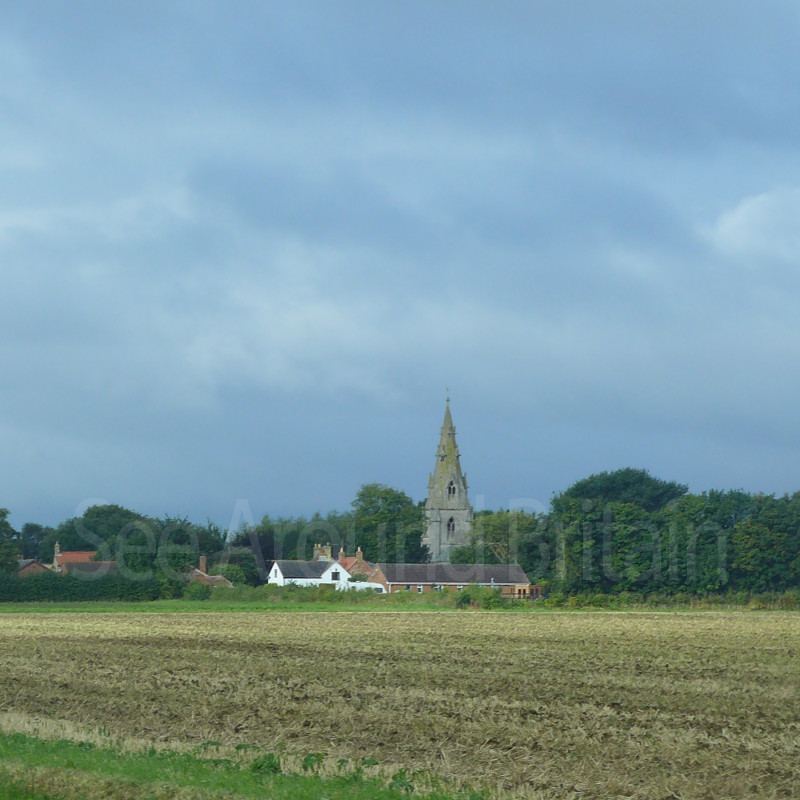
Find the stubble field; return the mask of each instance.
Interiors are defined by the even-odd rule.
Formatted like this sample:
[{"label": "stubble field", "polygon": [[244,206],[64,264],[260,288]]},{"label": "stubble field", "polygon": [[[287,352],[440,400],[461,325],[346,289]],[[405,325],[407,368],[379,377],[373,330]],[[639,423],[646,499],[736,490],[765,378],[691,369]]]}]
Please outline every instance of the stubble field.
[{"label": "stubble field", "polygon": [[246,752],[249,746],[284,754],[320,753],[325,763],[378,761],[376,769],[426,771],[477,787],[500,787],[502,796],[540,798],[760,798],[797,797],[800,769],[800,614],[790,613],[361,613],[201,613],[197,614],[0,614],[0,728],[39,736],[114,743],[121,748],[151,747],[178,750],[213,746],[218,753]]}]

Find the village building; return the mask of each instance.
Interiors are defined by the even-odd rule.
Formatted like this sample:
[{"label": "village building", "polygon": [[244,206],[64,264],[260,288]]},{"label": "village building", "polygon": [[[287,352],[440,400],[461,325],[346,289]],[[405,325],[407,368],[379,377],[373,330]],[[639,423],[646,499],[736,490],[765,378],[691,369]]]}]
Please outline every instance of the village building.
[{"label": "village building", "polygon": [[57,573],[63,573],[67,565],[79,563],[84,564],[92,562],[97,553],[96,551],[61,551],[59,543],[55,542],[53,563],[51,569]]},{"label": "village building", "polygon": [[189,581],[196,581],[204,585],[215,587],[221,586],[224,587],[233,587],[234,585],[229,579],[222,575],[212,575],[208,573],[207,558],[204,554],[199,557],[199,568],[192,567],[188,572],[187,577]]},{"label": "village building", "polygon": [[433,473],[429,476],[428,493],[424,513],[425,531],[421,542],[428,548],[431,563],[448,562],[452,549],[470,544],[473,518],[473,512],[468,498],[466,474],[462,473],[459,451],[456,442],[456,432],[452,420],[448,397]]},{"label": "village building", "polygon": [[18,559],[18,571],[17,573],[19,577],[29,577],[34,575],[46,573],[50,572],[50,568],[36,559]]},{"label": "village building", "polygon": [[349,589],[353,585],[349,583],[350,573],[337,561],[331,560],[298,561],[288,560],[276,560],[270,569],[267,583],[283,586],[292,584],[298,586],[310,586],[329,585],[339,589]]},{"label": "village building", "polygon": [[428,547],[431,563],[375,563],[367,561],[360,546],[354,556],[348,556],[343,545],[335,558],[330,544],[315,543],[311,561],[275,560],[268,571],[268,583],[283,586],[291,584],[302,586],[334,585],[338,589],[371,589],[388,593],[403,591],[422,593],[434,591],[460,590],[473,585],[497,589],[502,597],[533,599],[541,597],[541,586],[531,584],[524,571],[517,565],[489,564],[449,564],[449,558],[454,548],[471,544],[473,513],[469,500],[466,475],[462,472],[455,431],[448,398],[434,467],[428,481],[428,495],[424,510],[424,532],[422,543]]},{"label": "village building", "polygon": [[233,587],[234,585],[231,581],[222,575],[212,575],[202,572],[196,568],[191,568],[187,575],[188,581],[196,581],[202,584],[214,587]]},{"label": "village building", "polygon": [[352,576],[361,576],[365,577],[367,581],[375,581],[378,575],[379,571],[377,564],[364,560],[363,552],[361,546],[357,547],[355,556],[346,556],[344,545],[339,550],[338,561]]},{"label": "village building", "polygon": [[384,584],[388,593],[400,591],[409,591],[420,593],[449,590],[461,590],[471,585],[481,586],[499,589],[502,597],[525,599],[535,599],[541,596],[541,587],[532,584],[523,570],[518,565],[454,564],[431,563],[425,564],[400,564],[382,563],[377,565],[376,580]]},{"label": "village building", "polygon": [[332,553],[332,547],[330,543],[323,545],[319,543],[316,543],[313,548],[313,555],[312,560],[317,561],[329,562],[334,560]]}]

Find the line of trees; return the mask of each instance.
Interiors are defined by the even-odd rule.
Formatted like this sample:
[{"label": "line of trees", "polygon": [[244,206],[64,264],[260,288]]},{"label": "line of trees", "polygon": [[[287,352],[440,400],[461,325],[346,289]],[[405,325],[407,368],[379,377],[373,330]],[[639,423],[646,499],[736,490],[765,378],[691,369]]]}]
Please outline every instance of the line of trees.
[{"label": "line of trees", "polygon": [[242,528],[231,542],[234,547],[250,547],[262,554],[264,560],[312,558],[314,544],[331,544],[334,557],[343,545],[347,554],[354,555],[356,548],[360,547],[366,560],[375,562],[408,563],[421,563],[428,560],[428,552],[421,542],[424,532],[423,515],[424,503],[415,503],[406,493],[379,483],[371,483],[360,487],[348,511],[286,518],[265,516],[258,525]]},{"label": "line of trees", "polygon": [[[735,591],[762,592],[800,589],[800,493],[780,497],[736,491],[711,491],[691,495],[686,485],[654,478],[645,470],[626,469],[589,476],[553,497],[548,514],[515,510],[482,511],[476,515],[470,544],[454,550],[450,560],[456,563],[519,563],[531,579],[549,590],[567,593],[659,592],[701,594]],[[99,560],[116,560],[130,578],[160,580],[163,592],[173,591],[169,583],[179,571],[197,563],[198,553],[207,554],[213,570],[253,585],[261,582],[272,559],[310,559],[315,543],[331,544],[334,556],[342,545],[351,556],[360,546],[367,561],[424,562],[429,556],[421,542],[424,530],[424,508],[405,493],[381,484],[362,485],[347,511],[286,518],[264,517],[258,525],[246,526],[230,535],[215,524],[197,525],[184,519],[147,517],[119,506],[96,506],[52,529],[28,522],[17,533],[8,522],[8,512],[0,508],[0,571],[15,572],[18,555],[51,561],[57,540],[63,550],[97,550]]]},{"label": "line of trees", "polygon": [[198,525],[183,518],[149,517],[117,505],[97,505],[55,527],[26,523],[16,532],[9,523],[7,509],[0,509],[0,572],[17,573],[17,558],[36,558],[45,563],[52,563],[56,542],[62,550],[96,550],[96,561],[116,561],[118,575],[133,581],[160,580],[165,592],[171,593],[176,576],[197,564],[200,553],[207,556],[212,573],[222,574],[234,581],[257,585],[265,579],[268,565],[275,559],[311,559],[315,543],[330,544],[335,556],[342,545],[352,555],[359,546],[368,560],[421,562],[427,560],[427,551],[421,544],[423,529],[422,504],[417,504],[405,493],[381,484],[366,484],[359,490],[348,511],[287,518],[264,517],[257,525],[245,526],[231,534],[213,523]]},{"label": "line of trees", "polygon": [[451,560],[465,562],[519,563],[533,581],[544,584],[547,589],[573,594],[584,593],[658,592],[700,594],[727,592],[778,592],[800,588],[800,493],[780,497],[736,491],[711,491],[690,495],[686,485],[655,479],[646,470],[625,469],[592,475],[552,498],[550,513],[542,514],[513,511],[480,512],[476,517],[471,546],[455,550]]}]

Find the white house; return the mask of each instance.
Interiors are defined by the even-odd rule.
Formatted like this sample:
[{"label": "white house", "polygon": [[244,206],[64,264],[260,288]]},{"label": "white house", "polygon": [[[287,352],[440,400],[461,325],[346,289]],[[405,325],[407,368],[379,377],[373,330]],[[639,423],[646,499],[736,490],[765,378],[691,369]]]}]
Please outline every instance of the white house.
[{"label": "white house", "polygon": [[305,586],[331,585],[340,590],[347,590],[354,585],[348,582],[350,574],[342,565],[335,561],[306,561],[278,560],[273,563],[268,576],[268,583],[283,586],[290,584]]}]

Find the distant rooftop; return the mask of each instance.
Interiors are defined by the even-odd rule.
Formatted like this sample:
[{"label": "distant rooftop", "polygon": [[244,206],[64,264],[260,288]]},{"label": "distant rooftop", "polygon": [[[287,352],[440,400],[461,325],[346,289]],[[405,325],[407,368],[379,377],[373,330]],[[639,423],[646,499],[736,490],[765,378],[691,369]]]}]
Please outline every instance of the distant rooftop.
[{"label": "distant rooftop", "polygon": [[403,564],[381,563],[379,565],[389,583],[426,583],[466,585],[470,584],[511,585],[529,584],[530,580],[520,566],[512,565],[462,564],[435,563],[421,564]]}]

